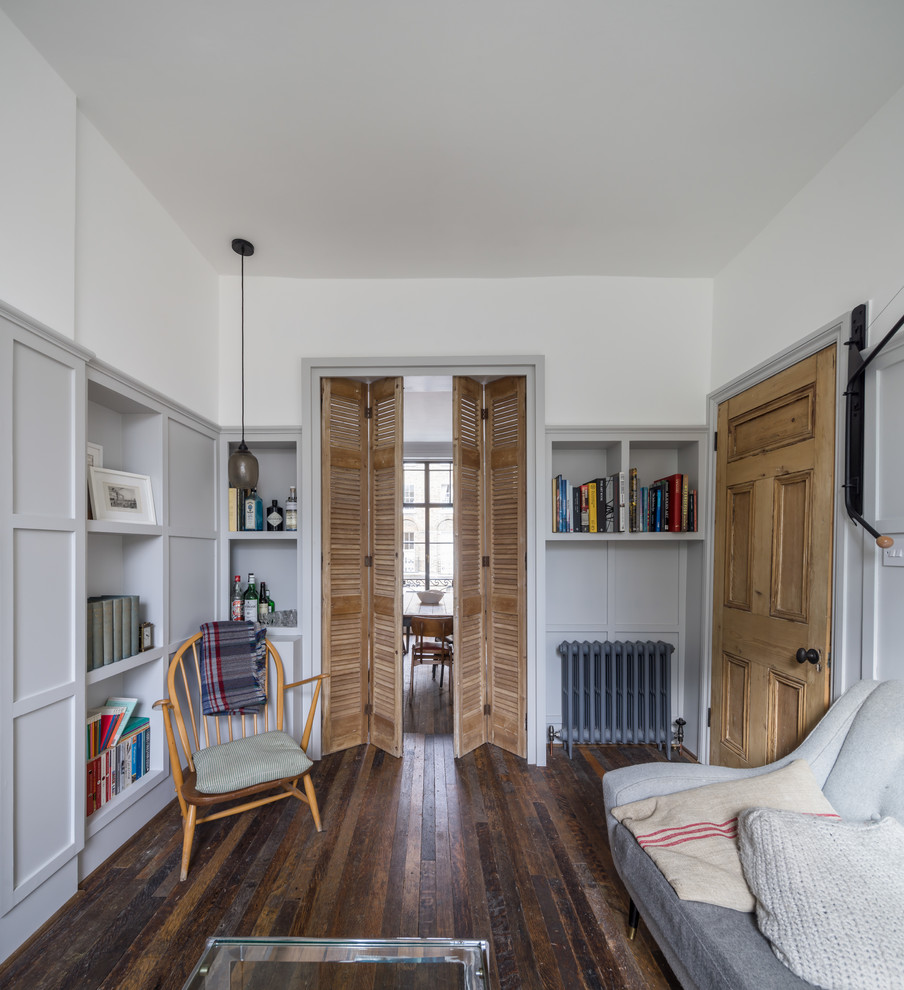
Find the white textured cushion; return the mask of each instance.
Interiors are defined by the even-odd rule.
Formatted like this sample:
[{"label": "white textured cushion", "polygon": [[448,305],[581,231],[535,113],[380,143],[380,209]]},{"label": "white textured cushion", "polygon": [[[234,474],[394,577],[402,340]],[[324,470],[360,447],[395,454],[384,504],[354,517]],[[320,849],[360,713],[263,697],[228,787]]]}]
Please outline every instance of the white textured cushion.
[{"label": "white textured cushion", "polygon": [[219,794],[282,778],[300,776],[312,766],[312,762],[292,737],[282,731],[271,731],[208,747],[193,754],[197,791],[207,794]]},{"label": "white textured cushion", "polygon": [[739,825],[739,850],[744,873],[757,900],[756,911],[758,926],[771,943],[776,956],[800,978],[829,990],[900,990],[904,985],[904,826],[891,817],[859,824],[755,807],[741,815]]},{"label": "white textured cushion", "polygon": [[629,829],[663,874],[681,899],[705,902],[752,913],[755,902],[744,878],[737,850],[737,820],[740,812],[755,805],[834,815],[834,810],[822,793],[806,761],[796,760],[779,770],[644,799],[611,809],[612,815]]}]

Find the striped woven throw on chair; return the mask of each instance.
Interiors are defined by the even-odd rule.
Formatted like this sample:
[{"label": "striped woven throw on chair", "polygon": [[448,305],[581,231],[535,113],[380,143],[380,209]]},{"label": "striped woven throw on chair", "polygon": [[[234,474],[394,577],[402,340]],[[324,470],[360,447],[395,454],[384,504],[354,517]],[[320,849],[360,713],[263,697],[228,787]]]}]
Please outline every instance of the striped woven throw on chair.
[{"label": "striped woven throw on chair", "polygon": [[253,713],[266,703],[266,693],[263,686],[264,666],[266,659],[266,627],[251,621],[216,621],[202,624],[201,688],[203,714],[210,715]]}]

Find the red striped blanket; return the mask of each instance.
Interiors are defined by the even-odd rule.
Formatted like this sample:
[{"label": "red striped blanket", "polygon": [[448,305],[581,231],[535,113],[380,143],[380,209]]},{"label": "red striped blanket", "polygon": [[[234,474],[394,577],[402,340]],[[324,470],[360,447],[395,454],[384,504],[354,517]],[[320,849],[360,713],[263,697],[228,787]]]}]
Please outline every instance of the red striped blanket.
[{"label": "red striped blanket", "polygon": [[751,807],[765,807],[837,818],[833,808],[822,793],[806,761],[796,760],[780,770],[645,799],[611,809],[613,816],[629,829],[675,890],[680,899],[708,902],[741,911],[754,911],[755,901],[744,878],[738,853],[737,826],[740,812]]}]

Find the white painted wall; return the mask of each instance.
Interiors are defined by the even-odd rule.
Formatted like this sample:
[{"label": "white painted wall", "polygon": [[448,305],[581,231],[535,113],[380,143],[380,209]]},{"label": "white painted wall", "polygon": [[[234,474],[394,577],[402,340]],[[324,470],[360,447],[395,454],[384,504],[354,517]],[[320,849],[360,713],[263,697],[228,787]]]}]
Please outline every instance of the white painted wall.
[{"label": "white painted wall", "polygon": [[78,173],[76,339],[103,360],[209,418],[216,419],[219,393],[218,275],[85,116],[79,112],[77,151]]},{"label": "white painted wall", "polygon": [[3,148],[0,157],[0,298],[61,334],[72,337],[74,332],[76,98],[2,11],[0,11],[0,132]]},{"label": "white painted wall", "polygon": [[0,299],[96,353],[99,358],[215,420],[219,401],[218,276],[77,107],[74,95],[1,10],[0,13],[0,134],[4,140],[0,164]]},{"label": "white painted wall", "polygon": [[[300,424],[301,358],[308,357],[544,354],[546,358],[546,414],[549,425],[703,423],[710,373],[711,279],[568,278],[405,280],[305,280],[253,278],[253,257],[245,264],[246,388],[246,424]],[[240,412],[239,279],[221,278],[221,381],[219,422],[237,424]]]},{"label": "white painted wall", "polygon": [[[902,194],[901,163],[904,158],[904,89],[900,90],[749,245],[715,278],[711,386],[718,387],[862,302],[870,303],[870,344],[876,343],[904,312],[904,292],[894,298],[904,285],[904,198]],[[841,658],[857,667],[855,676],[904,677],[904,609],[902,605],[904,570],[878,566],[878,557],[871,540],[864,544],[862,658]],[[883,515],[890,519],[904,519],[904,486],[890,484],[888,465],[900,462],[902,455],[900,423],[904,421],[904,390],[884,389],[877,429],[867,437],[880,437],[878,449],[871,452],[875,470],[866,479],[867,503],[876,500],[877,475],[883,487],[880,497]],[[856,619],[860,598],[855,594],[847,606]],[[868,387],[874,394],[876,376],[870,372]],[[904,543],[904,534],[897,533],[898,543]]]},{"label": "white painted wall", "polygon": [[[870,301],[872,319],[904,284],[904,195],[902,191],[902,160],[904,156],[904,92],[903,88],[820,172],[715,279],[711,386],[720,386],[862,302]],[[871,329],[871,342],[878,340],[902,312],[902,295]]]}]

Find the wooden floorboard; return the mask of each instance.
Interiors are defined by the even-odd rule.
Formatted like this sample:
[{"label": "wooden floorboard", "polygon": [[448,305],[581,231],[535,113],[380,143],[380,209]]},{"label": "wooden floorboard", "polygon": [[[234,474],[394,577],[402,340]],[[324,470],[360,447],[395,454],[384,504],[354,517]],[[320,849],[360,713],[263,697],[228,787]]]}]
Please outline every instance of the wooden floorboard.
[{"label": "wooden floorboard", "polygon": [[571,760],[559,746],[550,753],[547,768],[538,768],[494,747],[484,746],[460,760],[453,760],[449,684],[440,691],[427,666],[416,670],[415,703],[407,708],[403,758],[396,759],[365,745],[323,758],[313,771],[325,831],[316,833],[307,805],[288,800],[198,827],[187,882],[180,883],[181,825],[177,804],[172,803],[84,882],[77,896],[31,941],[0,968],[0,986],[14,990],[180,990],[210,936],[433,937],[482,938],[490,943],[492,986],[505,990],[524,988],[663,990],[679,986],[642,925],[634,942],[626,938],[627,897],[612,864],[605,828],[601,776],[617,766],[665,759],[652,747],[579,747]]}]

